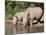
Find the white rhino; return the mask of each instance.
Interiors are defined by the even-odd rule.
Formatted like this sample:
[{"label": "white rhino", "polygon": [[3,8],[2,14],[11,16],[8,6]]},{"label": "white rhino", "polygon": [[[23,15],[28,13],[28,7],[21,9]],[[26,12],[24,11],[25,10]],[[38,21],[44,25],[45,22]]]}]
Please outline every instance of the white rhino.
[{"label": "white rhino", "polygon": [[13,23],[15,26],[16,22],[18,24],[22,23],[21,20],[22,22],[23,16],[23,12],[17,13],[19,12],[17,12],[13,19]]},{"label": "white rhino", "polygon": [[34,8],[29,7],[29,9],[28,7],[25,13],[25,15],[23,20],[24,22],[22,23],[26,24],[28,21],[29,19],[30,21],[31,26],[34,19],[35,18],[38,20],[42,15],[43,12],[41,8],[39,7],[32,7]]}]

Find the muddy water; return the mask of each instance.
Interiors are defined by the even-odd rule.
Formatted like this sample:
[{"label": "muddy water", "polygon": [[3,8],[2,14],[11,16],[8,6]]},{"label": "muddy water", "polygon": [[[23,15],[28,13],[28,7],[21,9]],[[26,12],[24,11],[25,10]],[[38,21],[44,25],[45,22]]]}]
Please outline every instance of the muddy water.
[{"label": "muddy water", "polygon": [[14,33],[18,34],[27,33],[32,33],[37,32],[35,33],[40,32],[44,32],[44,23],[32,25],[33,26],[30,25],[25,27],[22,25],[16,25],[14,28],[12,22],[5,22],[5,35],[16,34]]}]

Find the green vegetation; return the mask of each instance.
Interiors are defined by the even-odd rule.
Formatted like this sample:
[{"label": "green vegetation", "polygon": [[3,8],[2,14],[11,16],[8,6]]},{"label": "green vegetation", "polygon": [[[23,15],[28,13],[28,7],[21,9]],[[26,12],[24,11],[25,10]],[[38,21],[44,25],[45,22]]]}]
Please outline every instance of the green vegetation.
[{"label": "green vegetation", "polygon": [[[27,9],[30,5],[32,6],[36,6],[43,7],[43,4],[39,3],[34,3],[30,2],[18,1],[5,1],[5,15],[6,19],[8,19],[15,15],[17,12],[22,12]],[[35,5],[32,5],[33,4]]]}]

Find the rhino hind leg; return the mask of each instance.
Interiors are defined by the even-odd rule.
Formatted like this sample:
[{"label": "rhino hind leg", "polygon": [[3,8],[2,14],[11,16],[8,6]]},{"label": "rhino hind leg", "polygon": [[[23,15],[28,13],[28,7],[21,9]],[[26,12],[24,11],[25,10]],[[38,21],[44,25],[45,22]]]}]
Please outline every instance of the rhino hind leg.
[{"label": "rhino hind leg", "polygon": [[38,20],[37,18],[37,23],[40,22],[42,21],[40,21],[42,17],[42,15]]}]

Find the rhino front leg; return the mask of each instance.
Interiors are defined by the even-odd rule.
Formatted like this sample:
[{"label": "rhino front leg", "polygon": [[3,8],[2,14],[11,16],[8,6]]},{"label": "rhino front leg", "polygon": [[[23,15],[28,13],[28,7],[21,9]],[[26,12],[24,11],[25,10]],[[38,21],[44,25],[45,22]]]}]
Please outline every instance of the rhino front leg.
[{"label": "rhino front leg", "polygon": [[29,19],[29,23],[32,27],[33,20],[32,18],[30,21]]}]

